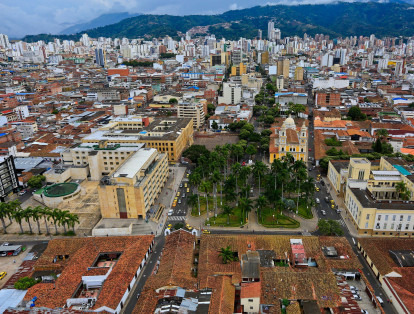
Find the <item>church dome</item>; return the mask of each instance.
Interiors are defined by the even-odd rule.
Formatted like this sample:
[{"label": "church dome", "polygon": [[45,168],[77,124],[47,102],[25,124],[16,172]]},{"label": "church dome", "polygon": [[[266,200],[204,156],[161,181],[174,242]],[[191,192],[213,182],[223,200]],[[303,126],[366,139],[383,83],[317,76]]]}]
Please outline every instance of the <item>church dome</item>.
[{"label": "church dome", "polygon": [[294,128],[296,127],[294,119],[293,119],[290,114],[289,117],[285,119],[285,121],[284,122],[286,127],[289,128]]}]

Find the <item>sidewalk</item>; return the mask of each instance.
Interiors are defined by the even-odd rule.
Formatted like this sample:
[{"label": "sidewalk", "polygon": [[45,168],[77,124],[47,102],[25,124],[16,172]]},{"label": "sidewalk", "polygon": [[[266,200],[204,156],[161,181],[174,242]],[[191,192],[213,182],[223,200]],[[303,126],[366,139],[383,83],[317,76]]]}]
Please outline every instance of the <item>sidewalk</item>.
[{"label": "sidewalk", "polygon": [[330,182],[327,177],[322,177],[325,183],[325,185],[331,197],[335,202],[341,210],[340,214],[349,231],[350,235],[354,237],[360,237],[365,235],[363,235],[358,234],[358,233],[355,228],[355,227],[352,222],[352,218],[349,213],[344,202],[344,199],[338,196],[334,189],[332,189]]},{"label": "sidewalk", "polygon": [[[296,220],[300,223],[300,228],[269,228],[265,227],[258,223],[257,215],[255,210],[249,213],[249,219],[248,223],[244,227],[244,229],[252,231],[283,232],[312,232],[316,230],[318,221],[317,215],[314,209],[311,209],[314,217],[311,219],[305,219],[291,212],[285,212],[284,214]],[[188,223],[195,228],[203,229],[205,228],[211,230],[234,230],[240,230],[240,227],[227,227],[211,226],[207,226],[206,223],[207,214],[202,215],[199,217],[195,217],[191,215],[191,208],[189,207],[187,212],[186,221]],[[209,216],[210,217],[214,216],[213,211],[210,211]]]}]

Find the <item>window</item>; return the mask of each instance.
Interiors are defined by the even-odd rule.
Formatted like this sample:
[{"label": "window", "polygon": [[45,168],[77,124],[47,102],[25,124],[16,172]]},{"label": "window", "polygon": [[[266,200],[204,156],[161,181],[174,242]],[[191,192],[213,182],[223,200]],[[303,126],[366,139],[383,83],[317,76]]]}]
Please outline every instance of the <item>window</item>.
[{"label": "window", "polygon": [[406,224],[405,229],[406,230],[410,229],[409,228],[409,224]]},{"label": "window", "polygon": [[411,220],[411,215],[408,215],[407,217],[407,221],[410,222]]},{"label": "window", "polygon": [[253,299],[248,299],[248,302],[253,302]]},{"label": "window", "polygon": [[396,215],[393,215],[393,219],[391,220],[395,221],[396,219]]},{"label": "window", "polygon": [[387,223],[384,223],[383,228],[383,229],[387,229]]},{"label": "window", "polygon": [[403,221],[403,215],[400,215],[400,221]]},{"label": "window", "polygon": [[388,221],[388,215],[385,215],[385,221]]},{"label": "window", "polygon": [[367,220],[369,220],[370,216],[370,214],[367,214],[366,217]]},{"label": "window", "polygon": [[381,219],[381,215],[378,215],[377,218],[378,221],[382,220]]},{"label": "window", "polygon": [[394,223],[391,223],[391,229],[394,229]]},{"label": "window", "polygon": [[365,225],[365,229],[368,229],[368,222],[366,222]]},{"label": "window", "polygon": [[364,170],[360,170],[358,176],[358,180],[363,180],[364,179],[364,175],[365,171]]}]

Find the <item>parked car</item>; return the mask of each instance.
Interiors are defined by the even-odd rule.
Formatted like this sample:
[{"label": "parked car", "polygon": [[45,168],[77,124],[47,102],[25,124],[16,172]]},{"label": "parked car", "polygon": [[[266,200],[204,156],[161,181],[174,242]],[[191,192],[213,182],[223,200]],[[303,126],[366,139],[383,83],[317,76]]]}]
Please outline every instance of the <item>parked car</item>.
[{"label": "parked car", "polygon": [[174,211],[171,209],[168,211],[168,216],[171,216],[172,215]]},{"label": "parked car", "polygon": [[19,192],[18,195],[20,196],[24,195],[27,191],[28,190],[23,190]]},{"label": "parked car", "polygon": [[4,278],[7,274],[7,272],[0,272],[0,280]]},{"label": "parked car", "polygon": [[178,199],[178,204],[181,204],[182,203],[181,198],[179,201]]},{"label": "parked car", "polygon": [[322,215],[326,216],[324,215],[326,215],[326,211],[325,210],[321,210]]},{"label": "parked car", "polygon": [[179,187],[182,188],[183,186],[182,182]]},{"label": "parked car", "polygon": [[319,198],[316,198],[315,200],[316,204],[320,204],[320,202]]},{"label": "parked car", "polygon": [[383,305],[384,303],[384,302],[381,297],[377,296],[376,297],[377,299],[380,304]]},{"label": "parked car", "polygon": [[358,301],[361,301],[363,299],[357,294],[353,294],[354,299]]},{"label": "parked car", "polygon": [[204,229],[202,231],[203,234],[210,234],[211,233],[210,230]]},{"label": "parked car", "polygon": [[351,290],[358,291],[360,290],[354,286],[349,286]]}]

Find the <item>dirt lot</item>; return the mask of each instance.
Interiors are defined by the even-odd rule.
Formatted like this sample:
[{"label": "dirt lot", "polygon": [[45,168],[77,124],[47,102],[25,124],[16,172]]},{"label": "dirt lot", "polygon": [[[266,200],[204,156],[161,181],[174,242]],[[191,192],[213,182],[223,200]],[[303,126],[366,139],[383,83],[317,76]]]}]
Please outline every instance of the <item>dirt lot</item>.
[{"label": "dirt lot", "polygon": [[208,133],[198,132],[194,137],[194,144],[199,145],[205,145],[207,149],[211,151],[212,150],[218,145],[231,144],[238,143],[239,139],[237,134],[221,133]]}]

